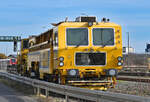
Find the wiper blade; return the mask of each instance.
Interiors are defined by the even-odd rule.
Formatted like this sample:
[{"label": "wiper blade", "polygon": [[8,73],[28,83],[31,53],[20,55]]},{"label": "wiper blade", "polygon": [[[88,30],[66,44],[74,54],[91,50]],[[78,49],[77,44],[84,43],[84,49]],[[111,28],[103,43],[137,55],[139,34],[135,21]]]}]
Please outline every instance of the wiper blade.
[{"label": "wiper blade", "polygon": [[102,42],[102,47],[105,47],[106,46],[108,42],[112,41],[114,38],[113,36],[112,38],[107,41],[103,43]]},{"label": "wiper blade", "polygon": [[80,46],[82,42],[86,41],[84,40],[86,39],[82,40],[74,47],[76,48]]},{"label": "wiper blade", "polygon": [[79,44],[74,47],[76,48],[80,46],[81,45]]},{"label": "wiper blade", "polygon": [[84,37],[84,39],[79,42],[75,47],[76,48],[80,46],[85,40],[86,42],[86,37]]}]

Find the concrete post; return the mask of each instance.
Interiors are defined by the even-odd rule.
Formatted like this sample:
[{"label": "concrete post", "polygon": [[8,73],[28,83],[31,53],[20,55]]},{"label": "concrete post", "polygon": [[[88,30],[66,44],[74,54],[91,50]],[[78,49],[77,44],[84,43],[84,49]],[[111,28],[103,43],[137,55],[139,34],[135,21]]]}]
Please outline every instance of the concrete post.
[{"label": "concrete post", "polygon": [[40,89],[41,88],[37,87],[37,94],[39,97],[40,93]]},{"label": "concrete post", "polygon": [[48,98],[49,94],[49,92],[50,91],[46,90],[45,91],[46,98]]},{"label": "concrete post", "polygon": [[69,101],[68,99],[69,99],[68,95],[65,95],[65,98],[66,102],[70,102]]}]

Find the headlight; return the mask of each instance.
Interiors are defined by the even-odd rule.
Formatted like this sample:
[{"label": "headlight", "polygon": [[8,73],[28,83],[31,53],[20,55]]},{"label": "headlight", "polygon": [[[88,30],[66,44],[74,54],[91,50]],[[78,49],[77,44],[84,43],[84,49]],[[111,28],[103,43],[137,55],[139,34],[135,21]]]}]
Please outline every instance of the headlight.
[{"label": "headlight", "polygon": [[60,62],[61,61],[64,61],[64,57],[59,57]]},{"label": "headlight", "polygon": [[109,75],[112,76],[116,75],[116,70],[114,69],[110,69],[109,71]]},{"label": "headlight", "polygon": [[117,61],[121,61],[122,59],[122,57],[120,55],[117,59],[119,60]]},{"label": "headlight", "polygon": [[88,25],[91,27],[93,24],[93,22],[88,22]]},{"label": "headlight", "polygon": [[65,63],[61,62],[60,61],[59,66],[63,67],[61,66],[64,66],[64,64]]},{"label": "headlight", "polygon": [[78,75],[78,70],[76,69],[70,69],[69,71],[68,69],[68,73],[71,77],[72,76]]},{"label": "headlight", "polygon": [[122,66],[124,64],[122,62],[118,62],[118,66]]}]

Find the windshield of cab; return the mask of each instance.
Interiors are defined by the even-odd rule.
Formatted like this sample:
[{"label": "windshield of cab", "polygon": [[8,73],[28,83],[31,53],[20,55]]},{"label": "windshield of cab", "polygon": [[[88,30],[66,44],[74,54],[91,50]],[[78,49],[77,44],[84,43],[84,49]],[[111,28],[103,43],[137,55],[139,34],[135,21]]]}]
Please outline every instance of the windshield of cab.
[{"label": "windshield of cab", "polygon": [[15,63],[17,61],[15,59],[11,59],[12,63]]},{"label": "windshield of cab", "polygon": [[84,46],[88,45],[88,29],[86,28],[67,28],[66,33],[67,41],[67,45],[75,46],[79,46],[80,45]]},{"label": "windshield of cab", "polygon": [[104,46],[109,45],[114,45],[114,29],[112,28],[93,28],[92,32],[93,36],[93,45],[97,45],[96,46],[100,45]]}]

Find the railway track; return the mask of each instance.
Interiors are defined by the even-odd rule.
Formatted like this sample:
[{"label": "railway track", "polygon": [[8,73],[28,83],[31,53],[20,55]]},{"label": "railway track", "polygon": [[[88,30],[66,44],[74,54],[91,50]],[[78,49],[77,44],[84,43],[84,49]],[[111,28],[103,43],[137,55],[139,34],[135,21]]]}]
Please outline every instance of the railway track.
[{"label": "railway track", "polygon": [[142,72],[119,72],[118,75],[123,76],[150,76],[150,73]]},{"label": "railway track", "polygon": [[118,80],[131,81],[135,82],[139,82],[150,83],[150,77],[146,77],[136,76],[118,76],[117,79]]}]

